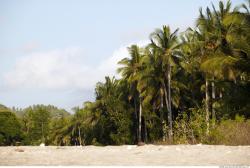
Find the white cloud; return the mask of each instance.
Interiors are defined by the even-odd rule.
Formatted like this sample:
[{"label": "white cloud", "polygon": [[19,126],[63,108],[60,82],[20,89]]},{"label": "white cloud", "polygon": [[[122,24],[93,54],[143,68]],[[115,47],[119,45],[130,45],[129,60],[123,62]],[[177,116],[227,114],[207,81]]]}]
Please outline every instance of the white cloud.
[{"label": "white cloud", "polygon": [[82,57],[83,53],[82,49],[75,47],[71,47],[73,48],[59,49],[55,50],[46,52],[36,52],[21,58],[17,60],[14,69],[4,75],[7,84],[12,87],[37,88],[41,88],[58,89],[70,87],[75,87],[82,84],[82,87],[87,87],[87,84],[81,79],[85,76],[81,76],[88,71],[89,68],[83,63],[81,64],[84,58]]},{"label": "white cloud", "polygon": [[27,43],[21,47],[21,50],[25,52],[31,52],[39,47],[41,45],[36,41],[31,41]]},{"label": "white cloud", "polygon": [[[80,89],[93,89],[97,81],[103,81],[105,76],[111,76],[115,75],[117,78],[116,70],[118,67],[117,62],[123,58],[128,56],[127,47],[133,43],[123,46],[118,49],[114,51],[113,55],[107,59],[96,66],[91,66],[86,63],[86,57],[82,49],[78,47],[72,47],[63,49],[59,49],[46,52],[35,52],[29,55],[22,57],[16,61],[14,68],[10,71],[4,74],[5,84],[10,87],[15,88],[34,88],[57,89],[73,89],[71,88]],[[146,45],[149,41],[143,41],[136,43],[140,46]]]},{"label": "white cloud", "polygon": [[116,73],[116,71],[119,66],[117,63],[122,59],[126,57],[129,57],[129,51],[128,53],[127,47],[132,46],[130,45],[136,44],[140,47],[142,47],[148,44],[150,42],[147,40],[143,40],[145,41],[134,42],[136,43],[130,43],[126,45],[122,46],[118,49],[114,51],[112,57],[111,57],[107,60],[102,63],[101,64],[99,68],[100,72],[104,72],[106,73],[102,75],[104,79],[104,76],[114,76],[118,78],[120,77],[119,74]]}]

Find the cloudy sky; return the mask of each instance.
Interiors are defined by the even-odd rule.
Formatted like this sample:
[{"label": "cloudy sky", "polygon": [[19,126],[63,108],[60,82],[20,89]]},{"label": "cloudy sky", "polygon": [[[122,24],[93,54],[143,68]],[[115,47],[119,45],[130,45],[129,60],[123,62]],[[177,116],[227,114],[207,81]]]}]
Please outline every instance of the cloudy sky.
[{"label": "cloudy sky", "polygon": [[[156,28],[160,27],[165,24],[170,25],[173,30],[178,27],[183,31],[189,26],[194,26],[194,22],[198,15],[198,11],[199,7],[204,7],[212,4],[210,0],[193,0],[191,1],[183,0],[107,0],[103,1],[89,0],[0,0],[0,103],[10,107],[14,106],[23,108],[33,104],[52,104],[62,108],[69,110],[73,107],[81,105],[85,100],[94,100],[94,91],[95,83],[99,81],[103,81],[106,75],[116,75],[117,61],[128,55],[126,48],[130,45],[135,43],[141,46],[145,45],[148,41],[148,35]],[[233,4],[238,4],[244,2],[243,0],[232,0]],[[218,0],[213,0],[213,4],[217,4]]]}]

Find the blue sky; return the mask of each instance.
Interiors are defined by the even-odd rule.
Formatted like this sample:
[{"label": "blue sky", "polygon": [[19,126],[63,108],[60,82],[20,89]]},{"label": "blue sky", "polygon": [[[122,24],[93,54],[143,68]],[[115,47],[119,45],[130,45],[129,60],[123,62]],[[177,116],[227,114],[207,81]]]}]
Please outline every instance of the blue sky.
[{"label": "blue sky", "polygon": [[[167,24],[173,29],[178,27],[183,30],[190,26],[194,26],[194,22],[198,15],[198,11],[199,7],[205,7],[213,3],[218,5],[218,0],[209,1],[205,0],[147,0],[128,0],[124,1],[118,0],[107,0],[103,1],[91,0],[12,0],[0,0],[0,103],[10,107],[14,106],[23,108],[33,104],[52,104],[68,110],[75,106],[81,105],[85,100],[94,100],[94,86],[97,81],[102,81],[105,75],[116,75],[115,70],[117,67],[116,62],[127,55],[126,47],[134,43],[144,46],[147,42],[149,34],[155,29]],[[233,6],[245,2],[242,0],[232,0]]]}]

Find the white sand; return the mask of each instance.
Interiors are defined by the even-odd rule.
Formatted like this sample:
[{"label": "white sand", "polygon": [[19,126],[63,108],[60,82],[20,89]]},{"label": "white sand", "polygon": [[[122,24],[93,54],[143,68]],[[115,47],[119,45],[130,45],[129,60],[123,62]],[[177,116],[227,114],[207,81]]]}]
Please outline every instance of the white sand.
[{"label": "white sand", "polygon": [[103,165],[107,166],[122,165],[135,165],[139,166],[148,165],[217,165],[250,165],[250,146],[227,146],[219,145],[221,146],[209,145],[171,145],[167,146],[159,145],[147,145],[138,147],[131,145],[126,145],[122,146],[115,146],[97,147],[93,146],[73,147],[58,147],[54,146],[38,147],[25,146],[15,147],[0,147],[0,165],[77,165]]}]

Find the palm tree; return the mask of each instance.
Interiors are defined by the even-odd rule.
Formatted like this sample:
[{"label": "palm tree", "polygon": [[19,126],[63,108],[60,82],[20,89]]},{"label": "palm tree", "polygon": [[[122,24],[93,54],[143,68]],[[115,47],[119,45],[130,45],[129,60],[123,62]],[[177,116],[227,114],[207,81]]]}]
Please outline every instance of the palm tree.
[{"label": "palm tree", "polygon": [[[225,43],[225,40],[224,35],[226,34],[226,30],[222,23],[220,22],[221,18],[226,16],[229,12],[231,5],[230,1],[228,1],[225,8],[223,2],[219,2],[220,13],[216,11],[214,5],[212,5],[213,7],[213,14],[210,9],[210,8],[207,7],[205,15],[203,13],[201,8],[200,11],[200,15],[197,21],[197,25],[196,36],[198,37],[200,45],[201,65],[201,70],[206,73],[205,74],[205,108],[206,114],[207,132],[208,135],[209,131],[209,125],[210,111],[211,97],[209,93],[209,90],[210,84],[212,88],[212,99],[214,102],[215,96],[215,84],[214,84],[216,72],[219,69],[212,65],[214,64],[209,64],[209,66],[205,66],[207,63],[207,61],[212,59],[216,55],[218,55],[218,50],[222,43]],[[213,106],[212,109],[212,117],[215,118],[215,112]],[[212,72],[207,70],[210,69],[208,68],[213,69]],[[211,84],[210,83],[211,80]]]},{"label": "palm tree", "polygon": [[[208,8],[206,10],[206,15],[203,14],[202,10],[200,10],[200,15],[197,21],[197,30],[196,36],[200,37],[201,49],[201,71],[205,72],[206,84],[206,111],[207,131],[208,134],[209,130],[209,120],[210,110],[209,105],[212,104],[212,117],[214,121],[216,117],[215,110],[213,107],[213,103],[210,102],[209,85],[211,80],[212,102],[215,102],[215,77],[220,80],[225,78],[233,80],[236,82],[236,76],[239,74],[235,66],[240,60],[238,54],[243,51],[239,47],[235,48],[235,41],[237,44],[237,46],[248,48],[247,43],[243,43],[239,44],[239,42],[245,41],[243,39],[239,39],[242,29],[246,26],[242,26],[242,18],[239,17],[239,13],[237,9],[231,10],[231,3],[229,0],[225,5],[221,0],[219,3],[219,8],[218,12],[212,4],[213,12]],[[239,23],[241,26],[235,26]]]},{"label": "palm tree", "polygon": [[[214,32],[216,29],[214,22],[214,18],[209,8],[206,9],[206,13],[204,16],[202,9],[200,9],[200,15],[198,19],[197,20],[197,28],[195,31],[195,35],[197,40],[198,38],[197,44],[199,47],[200,54],[201,60],[200,64],[201,63],[209,57],[215,48],[216,42],[216,37]],[[209,132],[209,127],[210,105],[210,101],[209,86],[210,88],[209,79],[209,75],[205,70],[205,108],[206,114],[205,118],[207,126],[206,132],[207,136]]]},{"label": "palm tree", "polygon": [[[162,72],[161,60],[159,58],[157,51],[149,45],[143,50],[141,62],[141,66],[140,70],[137,74],[136,77],[138,81],[138,83],[137,87],[140,94],[143,98],[142,104],[146,106],[153,104],[153,110],[155,113],[155,110],[160,109],[160,118],[162,123],[164,123],[163,112],[163,95],[164,97],[163,90],[161,85],[161,81],[164,80],[164,75]],[[144,127],[146,131],[146,113],[144,113]],[[163,138],[166,134],[163,133]],[[162,139],[165,140],[165,138]]]},{"label": "palm tree", "polygon": [[127,92],[127,87],[125,81],[114,79],[116,78],[105,77],[105,83],[99,82],[96,86],[96,100],[97,106],[95,110],[98,115],[98,120],[96,124],[94,129],[96,134],[94,135],[99,143],[108,144],[117,144],[130,143],[131,141],[129,129],[131,127],[130,116],[131,107],[128,103],[125,93]]},{"label": "palm tree", "polygon": [[172,66],[176,66],[175,65],[174,57],[178,56],[177,55],[177,51],[179,46],[178,42],[177,33],[178,29],[176,29],[172,34],[169,27],[170,26],[163,26],[163,28],[162,29],[158,29],[150,35],[151,41],[151,46],[156,49],[159,53],[162,64],[162,69],[164,69],[164,79],[162,82],[165,99],[166,106],[168,110],[168,133],[169,141],[172,142],[173,132],[172,110],[171,103],[172,99],[171,94],[171,77],[172,69],[171,71]]},{"label": "palm tree", "polygon": [[[136,45],[132,45],[132,46],[128,48],[131,58],[125,58],[117,63],[123,66],[117,69],[118,73],[122,73],[121,74],[125,80],[126,79],[130,85],[130,95],[129,97],[130,101],[133,97],[134,104],[135,116],[138,123],[137,126],[137,141],[140,142],[142,141],[141,131],[141,127],[142,109],[142,97],[141,97],[137,88],[138,81],[136,77],[136,76],[140,70],[141,58],[142,57],[141,55],[140,48]],[[137,109],[137,105],[139,102],[139,115]]]}]

